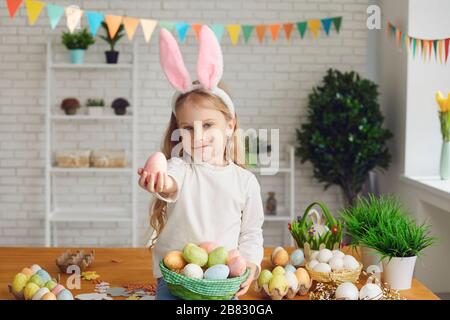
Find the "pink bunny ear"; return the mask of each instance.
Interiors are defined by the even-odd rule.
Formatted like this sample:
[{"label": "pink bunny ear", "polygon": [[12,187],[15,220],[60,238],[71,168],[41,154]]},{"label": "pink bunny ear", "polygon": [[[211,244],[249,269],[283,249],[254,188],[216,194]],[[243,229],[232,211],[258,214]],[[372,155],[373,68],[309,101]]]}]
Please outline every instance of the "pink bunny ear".
[{"label": "pink bunny ear", "polygon": [[203,25],[200,32],[199,43],[199,53],[197,65],[198,79],[204,88],[210,89],[217,86],[223,74],[223,58],[220,45],[214,33],[207,25]]},{"label": "pink bunny ear", "polygon": [[159,45],[160,49],[160,62],[167,78],[174,88],[180,91],[185,91],[192,85],[192,81],[186,68],[178,45],[176,40],[173,36],[167,29],[161,28],[160,33]]}]

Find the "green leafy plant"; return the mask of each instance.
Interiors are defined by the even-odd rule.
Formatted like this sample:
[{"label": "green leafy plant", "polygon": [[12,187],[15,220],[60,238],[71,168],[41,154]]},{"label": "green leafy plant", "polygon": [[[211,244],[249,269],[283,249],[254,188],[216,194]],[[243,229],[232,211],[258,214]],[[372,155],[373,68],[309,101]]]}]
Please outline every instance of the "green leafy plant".
[{"label": "green leafy plant", "polygon": [[69,50],[76,49],[81,49],[85,50],[91,45],[95,43],[95,39],[94,38],[89,31],[85,28],[80,31],[71,33],[67,32],[63,32],[62,35],[62,42],[65,47]]},{"label": "green leafy plant", "polygon": [[377,197],[371,194],[368,197],[358,198],[354,205],[346,208],[340,212],[340,218],[345,223],[346,231],[345,233],[351,237],[351,246],[357,246],[361,244],[361,240],[365,235],[369,229],[373,228],[378,226],[380,220],[389,219],[397,219],[397,216],[403,216],[403,209],[396,199],[392,197]]},{"label": "green leafy plant", "polygon": [[103,30],[105,30],[106,35],[99,35],[100,39],[101,38],[108,43],[110,47],[110,51],[115,51],[115,46],[120,39],[125,35],[124,30],[124,26],[125,25],[121,24],[113,38],[111,37],[109,32],[108,25],[104,22],[101,23]]},{"label": "green leafy plant", "polygon": [[102,108],[105,104],[103,99],[88,99],[86,103],[87,108],[88,107],[93,106],[102,106]]},{"label": "green leafy plant", "polygon": [[[298,247],[303,247],[305,243],[309,243],[311,250],[318,250],[320,245],[323,243],[330,250],[341,244],[343,235],[343,226],[341,221],[334,218],[325,205],[321,203],[314,202],[307,207],[304,213],[303,217],[299,217],[287,226]],[[309,213],[313,206],[318,205],[322,210],[325,216],[326,220],[325,224],[328,229],[328,231],[321,234],[315,228],[313,220],[309,218]]]},{"label": "green leafy plant", "polygon": [[297,139],[300,145],[296,150],[296,155],[300,157],[302,162],[310,161],[314,167],[313,176],[320,182],[325,183],[325,190],[332,185],[338,185],[342,190],[348,203],[352,205],[367,178],[370,171],[376,168],[388,169],[391,157],[385,142],[392,137],[392,133],[388,130],[382,128],[383,119],[378,102],[378,86],[370,81],[362,78],[355,72],[343,73],[337,70],[329,69],[323,80],[323,85],[313,89],[313,91],[309,96],[307,122],[297,129]]},{"label": "green leafy plant", "polygon": [[367,230],[364,236],[360,239],[360,243],[365,246],[374,249],[381,255],[382,259],[388,258],[389,260],[395,257],[407,257],[420,256],[425,249],[433,245],[437,242],[437,238],[430,235],[429,226],[424,223],[419,225],[410,217],[403,215],[382,218],[376,227],[372,227]]}]

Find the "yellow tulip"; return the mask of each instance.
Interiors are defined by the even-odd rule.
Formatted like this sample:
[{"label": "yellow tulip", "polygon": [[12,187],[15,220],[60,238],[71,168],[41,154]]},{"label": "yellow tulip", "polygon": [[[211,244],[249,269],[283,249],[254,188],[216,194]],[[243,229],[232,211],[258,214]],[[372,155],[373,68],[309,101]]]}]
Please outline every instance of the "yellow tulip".
[{"label": "yellow tulip", "polygon": [[440,110],[441,112],[445,112],[449,111],[450,99],[450,92],[448,95],[447,100],[442,93],[443,92],[438,91],[436,94],[436,100],[439,105]]}]

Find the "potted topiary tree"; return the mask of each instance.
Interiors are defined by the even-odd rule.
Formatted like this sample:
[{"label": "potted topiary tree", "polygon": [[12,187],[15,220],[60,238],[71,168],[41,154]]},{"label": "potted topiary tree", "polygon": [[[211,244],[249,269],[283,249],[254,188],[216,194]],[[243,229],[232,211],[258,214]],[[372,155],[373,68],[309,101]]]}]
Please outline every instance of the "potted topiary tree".
[{"label": "potted topiary tree", "polygon": [[318,181],[325,183],[325,189],[332,185],[338,185],[342,190],[348,204],[352,204],[361,191],[370,171],[376,168],[387,169],[390,162],[390,154],[386,144],[387,140],[392,137],[392,133],[388,130],[382,128],[384,118],[381,113],[377,99],[378,95],[377,85],[370,81],[363,79],[355,72],[343,73],[337,70],[329,69],[323,80],[323,85],[313,89],[309,97],[307,121],[297,131],[297,139],[300,145],[296,150],[296,155],[300,157],[302,162],[309,161],[314,165],[313,175]]},{"label": "potted topiary tree", "polygon": [[76,64],[82,64],[84,61],[85,52],[89,46],[95,43],[94,39],[90,32],[85,28],[83,30],[76,32],[71,33],[67,32],[62,32],[62,42],[70,52],[70,59],[71,63]]},{"label": "potted topiary tree", "polygon": [[418,256],[422,254],[423,250],[435,244],[437,239],[430,235],[429,226],[425,224],[417,225],[415,221],[411,218],[397,201],[391,199],[389,206],[392,210],[388,210],[385,214],[381,215],[377,224],[368,228],[360,239],[360,243],[364,246],[376,250],[381,256],[383,267],[383,280],[389,284],[393,289],[400,290],[406,290],[411,288],[412,280],[416,261]]},{"label": "potted topiary tree", "polygon": [[100,116],[103,114],[104,106],[105,104],[103,99],[88,99],[86,103],[86,105],[88,109],[88,114],[91,115],[96,116]]},{"label": "potted topiary tree", "polygon": [[116,98],[112,103],[111,107],[113,108],[116,115],[125,115],[126,113],[126,108],[129,107],[130,104],[129,103],[126,99],[122,98]]},{"label": "potted topiary tree", "polygon": [[61,103],[61,109],[63,109],[66,115],[72,115],[76,114],[78,108],[80,108],[80,102],[75,98],[65,98]]},{"label": "potted topiary tree", "polygon": [[115,37],[111,37],[109,32],[108,25],[104,22],[102,22],[102,27],[105,31],[106,35],[99,35],[100,37],[108,43],[110,47],[110,51],[105,51],[106,61],[109,64],[115,64],[118,62],[119,52],[115,50],[115,46],[120,39],[124,36],[124,26],[122,23],[114,36]]}]

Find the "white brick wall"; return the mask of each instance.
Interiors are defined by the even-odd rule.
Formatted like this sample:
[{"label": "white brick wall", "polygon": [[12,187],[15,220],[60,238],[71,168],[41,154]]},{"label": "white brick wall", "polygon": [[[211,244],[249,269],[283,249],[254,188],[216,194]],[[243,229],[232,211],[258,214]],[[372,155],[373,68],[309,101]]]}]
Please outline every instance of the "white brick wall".
[{"label": "white brick wall", "polygon": [[[304,117],[308,93],[321,79],[328,68],[353,69],[364,75],[366,68],[366,43],[365,12],[368,0],[322,0],[200,1],[196,0],[136,1],[53,1],[52,3],[62,5],[77,4],[86,9],[97,10],[113,14],[202,23],[267,23],[296,21],[342,15],[344,19],[341,32],[338,36],[333,29],[328,39],[322,32],[317,40],[312,40],[309,32],[303,40],[295,29],[290,43],[286,42],[282,30],[279,41],[273,43],[267,33],[265,43],[260,45],[254,33],[248,44],[244,44],[242,35],[237,46],[233,48],[226,33],[222,41],[225,63],[224,80],[231,89],[242,128],[279,128],[282,145],[295,142],[295,132]],[[49,37],[59,43],[64,18],[56,30],[51,30],[45,10],[34,27],[28,26],[25,8],[21,8],[15,19],[10,20],[3,0],[0,7],[0,245],[23,245],[40,246],[44,244],[43,220],[44,214],[44,161],[45,43]],[[156,33],[149,44],[144,43],[142,32],[138,29],[140,72],[140,110],[139,129],[140,163],[144,162],[147,156],[158,148],[170,114],[170,109],[167,103],[172,91],[160,69]],[[60,175],[57,180],[58,201],[88,202],[99,199],[105,203],[129,199],[129,186],[118,178]],[[65,72],[58,70],[58,92],[54,106],[66,95],[77,95],[83,101],[90,96],[104,96],[107,103],[119,95],[128,95],[126,82],[117,74]],[[60,223],[58,227],[59,244],[69,246],[126,246],[131,236],[126,223]],[[57,141],[60,146],[126,147],[127,125],[65,125],[59,127]],[[323,200],[333,209],[340,207],[342,196],[336,187],[325,192],[313,179],[310,164],[302,165],[297,161],[296,183],[297,191],[297,213],[301,212],[310,201]],[[182,48],[189,71],[194,74],[197,55],[197,44],[191,29]],[[145,242],[149,196],[141,190],[138,196],[141,232],[140,243]],[[271,190],[277,191],[279,202],[283,200],[283,182],[280,177],[265,178],[261,180],[263,197]],[[274,223],[265,225],[265,240],[267,245],[281,244],[280,231],[285,224]],[[96,45],[89,49],[86,60],[91,61],[102,61],[106,45],[99,38]],[[132,48],[125,39],[119,46],[122,60],[129,59]],[[60,47],[55,59],[65,60],[68,53]],[[94,144],[92,137],[101,135],[102,143]]]}]

